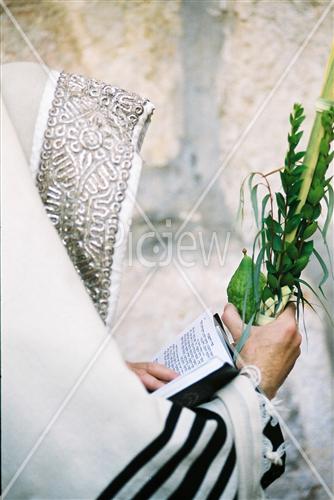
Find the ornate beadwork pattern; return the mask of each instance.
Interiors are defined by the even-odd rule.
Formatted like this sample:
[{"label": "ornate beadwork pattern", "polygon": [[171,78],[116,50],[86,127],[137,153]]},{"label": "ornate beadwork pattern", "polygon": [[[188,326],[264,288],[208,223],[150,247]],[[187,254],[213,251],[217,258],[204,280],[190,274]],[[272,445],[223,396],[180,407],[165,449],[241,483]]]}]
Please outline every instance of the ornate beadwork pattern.
[{"label": "ornate beadwork pattern", "polygon": [[48,119],[36,180],[37,186],[49,217],[56,228],[101,317],[105,321],[107,317],[111,282],[111,268],[117,232],[119,228],[119,214],[126,192],[133,157],[136,145],[132,141],[134,129],[145,109],[145,101],[136,95],[96,80],[77,75],[63,73],[59,77]]}]

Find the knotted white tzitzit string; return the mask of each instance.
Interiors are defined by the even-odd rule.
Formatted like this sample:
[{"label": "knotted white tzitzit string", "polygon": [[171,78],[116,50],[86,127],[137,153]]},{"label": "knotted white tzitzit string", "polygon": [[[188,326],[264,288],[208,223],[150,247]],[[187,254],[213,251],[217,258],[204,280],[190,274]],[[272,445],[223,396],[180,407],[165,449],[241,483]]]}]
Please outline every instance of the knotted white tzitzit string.
[{"label": "knotted white tzitzit string", "polygon": [[278,452],[279,451],[267,451],[265,455],[270,461],[272,463],[275,465],[277,465],[282,466],[283,464],[282,460]]}]

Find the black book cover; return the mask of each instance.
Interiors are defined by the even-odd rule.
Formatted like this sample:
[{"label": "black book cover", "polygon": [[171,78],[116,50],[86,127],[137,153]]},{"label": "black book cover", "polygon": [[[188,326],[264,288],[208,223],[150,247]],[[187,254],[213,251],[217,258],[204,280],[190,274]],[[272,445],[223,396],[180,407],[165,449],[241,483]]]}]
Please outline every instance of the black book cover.
[{"label": "black book cover", "polygon": [[239,371],[235,367],[225,363],[222,367],[212,372],[205,377],[170,397],[169,399],[175,403],[189,408],[193,408],[201,404],[211,400],[216,392],[227,384],[238,375]]}]

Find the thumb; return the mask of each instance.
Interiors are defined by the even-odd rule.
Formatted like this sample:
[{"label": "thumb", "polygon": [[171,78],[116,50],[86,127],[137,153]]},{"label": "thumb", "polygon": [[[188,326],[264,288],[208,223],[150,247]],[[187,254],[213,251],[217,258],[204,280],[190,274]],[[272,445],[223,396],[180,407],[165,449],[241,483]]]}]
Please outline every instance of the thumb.
[{"label": "thumb", "polygon": [[278,319],[279,321],[284,322],[285,326],[291,326],[292,330],[296,325],[296,307],[294,303],[290,302],[280,314],[279,313]]},{"label": "thumb", "polygon": [[224,323],[230,332],[236,344],[240,338],[242,333],[243,327],[243,323],[238,311],[234,305],[228,302],[225,307],[223,312],[222,319]]}]

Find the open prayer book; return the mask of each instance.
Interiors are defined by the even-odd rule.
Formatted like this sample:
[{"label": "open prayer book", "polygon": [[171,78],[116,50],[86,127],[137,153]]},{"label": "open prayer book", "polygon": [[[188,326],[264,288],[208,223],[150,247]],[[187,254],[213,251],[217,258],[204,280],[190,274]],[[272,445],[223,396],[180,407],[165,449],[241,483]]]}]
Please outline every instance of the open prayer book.
[{"label": "open prayer book", "polygon": [[154,396],[166,398],[186,406],[192,407],[210,399],[216,391],[237,375],[237,371],[233,362],[231,351],[226,333],[218,315],[213,315],[208,311],[199,316],[196,320],[180,333],[174,340],[163,347],[154,357],[153,361],[164,365],[180,374],[180,376],[152,393]]}]

